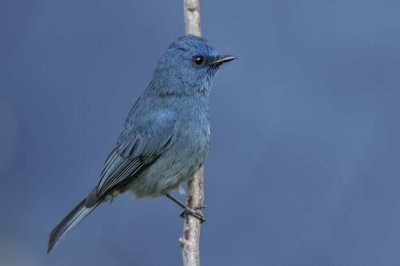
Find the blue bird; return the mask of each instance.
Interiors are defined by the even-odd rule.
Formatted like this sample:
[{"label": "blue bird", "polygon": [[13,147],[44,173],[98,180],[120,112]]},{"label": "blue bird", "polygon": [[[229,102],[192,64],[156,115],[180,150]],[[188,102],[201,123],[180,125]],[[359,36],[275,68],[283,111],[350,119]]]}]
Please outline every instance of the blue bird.
[{"label": "blue bird", "polygon": [[[104,202],[109,201],[121,194],[127,192],[132,193],[137,198],[151,198],[166,196],[180,204],[169,192],[175,189],[184,181],[188,181],[203,164],[208,154],[210,138],[209,97],[213,81],[221,65],[236,58],[232,56],[220,56],[217,52],[204,38],[188,35],[175,40],[161,57],[153,74],[152,80],[146,89],[133,106],[127,118],[122,131],[116,143],[105,161],[98,184],[52,231],[49,236],[48,251],[49,253],[66,233],[79,223],[99,205]],[[202,220],[201,214],[186,207],[188,213]]]}]

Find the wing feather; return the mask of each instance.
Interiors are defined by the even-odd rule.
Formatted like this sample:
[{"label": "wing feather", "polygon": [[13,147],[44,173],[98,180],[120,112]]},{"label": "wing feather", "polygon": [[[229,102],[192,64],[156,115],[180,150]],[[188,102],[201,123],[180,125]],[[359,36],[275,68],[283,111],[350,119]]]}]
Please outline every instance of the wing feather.
[{"label": "wing feather", "polygon": [[134,125],[132,129],[126,128],[122,133],[117,143],[106,160],[101,173],[101,178],[97,186],[97,193],[96,198],[98,199],[120,184],[123,184],[128,178],[132,178],[137,173],[144,168],[149,166],[153,162],[174,142],[174,129],[176,121],[174,112],[164,110],[147,117],[138,119],[132,123],[128,123],[129,126]]}]

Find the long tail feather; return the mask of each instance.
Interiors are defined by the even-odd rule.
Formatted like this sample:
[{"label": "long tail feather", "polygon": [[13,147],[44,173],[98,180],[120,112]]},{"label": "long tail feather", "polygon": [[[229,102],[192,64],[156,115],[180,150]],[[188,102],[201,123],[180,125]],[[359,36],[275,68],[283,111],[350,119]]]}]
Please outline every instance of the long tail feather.
[{"label": "long tail feather", "polygon": [[97,207],[99,203],[96,204],[90,207],[89,208],[85,207],[86,202],[86,198],[85,198],[59,223],[51,232],[49,236],[48,247],[48,254],[59,242],[65,235],[66,233],[78,224]]}]

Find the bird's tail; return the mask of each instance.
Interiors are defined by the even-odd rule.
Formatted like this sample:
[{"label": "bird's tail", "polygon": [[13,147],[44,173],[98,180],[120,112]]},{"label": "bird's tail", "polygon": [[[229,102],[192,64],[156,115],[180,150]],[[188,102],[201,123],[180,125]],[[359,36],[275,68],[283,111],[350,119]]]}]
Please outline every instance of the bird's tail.
[{"label": "bird's tail", "polygon": [[71,211],[68,214],[51,232],[49,236],[48,247],[48,254],[58,243],[65,235],[66,233],[78,224],[97,207],[99,203],[97,203],[90,207],[86,207],[86,197]]}]

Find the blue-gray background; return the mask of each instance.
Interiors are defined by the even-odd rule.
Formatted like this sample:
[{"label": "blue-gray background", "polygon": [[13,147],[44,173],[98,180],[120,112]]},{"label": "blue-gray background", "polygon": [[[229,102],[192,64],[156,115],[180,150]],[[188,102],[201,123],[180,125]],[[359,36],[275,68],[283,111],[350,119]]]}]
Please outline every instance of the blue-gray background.
[{"label": "blue-gray background", "polygon": [[[283,0],[225,1],[202,1],[202,33],[223,53],[237,54],[241,59],[224,67],[215,81],[211,99],[213,141],[206,167],[206,221],[202,233],[202,265],[400,265],[400,188],[399,167],[400,3],[396,1],[357,1]],[[148,83],[159,56],[175,38],[183,34],[182,1],[119,1],[1,0],[0,8],[0,266],[107,265],[181,265],[181,255],[178,240],[182,230],[182,221],[178,218],[179,208],[166,199],[137,201],[126,195],[99,208],[65,238],[52,254],[45,255],[47,236],[54,225],[96,184],[101,166],[120,130],[131,105]]]}]

